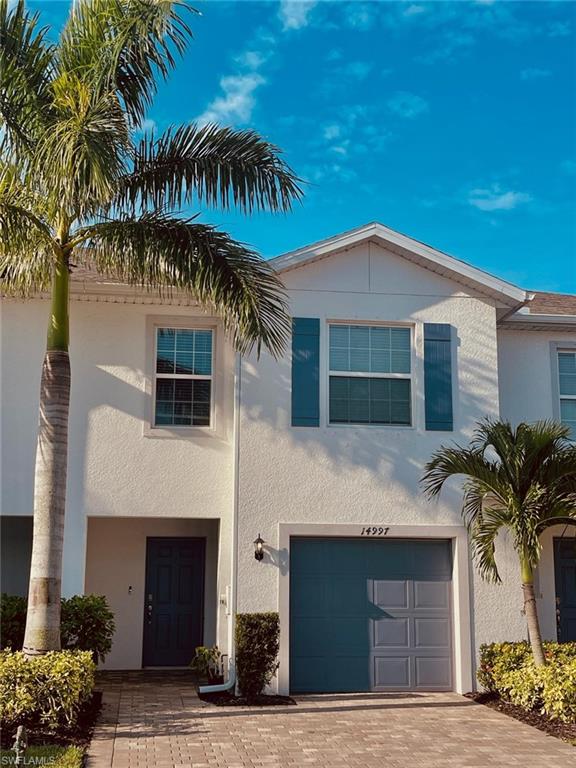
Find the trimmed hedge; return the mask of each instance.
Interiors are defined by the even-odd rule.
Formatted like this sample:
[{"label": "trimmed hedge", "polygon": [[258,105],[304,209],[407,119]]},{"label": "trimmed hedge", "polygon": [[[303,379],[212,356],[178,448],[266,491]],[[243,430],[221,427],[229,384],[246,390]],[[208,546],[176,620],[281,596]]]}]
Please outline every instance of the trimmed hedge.
[{"label": "trimmed hedge", "polygon": [[277,658],[279,650],[279,614],[274,612],[264,613],[238,614],[236,618],[236,667],[238,683],[242,694],[248,699],[253,699],[262,694],[266,685],[270,683],[279,665]]},{"label": "trimmed hedge", "polygon": [[3,729],[23,725],[30,728],[39,727],[55,730],[75,726],[82,705],[88,701],[94,688],[95,665],[90,651],[58,651],[27,659],[22,652],[0,651],[0,723]]},{"label": "trimmed hedge", "polygon": [[26,618],[27,602],[26,598],[18,596],[12,596],[5,593],[0,594],[0,649],[10,648],[14,650],[20,650],[23,646]]},{"label": "trimmed hedge", "polygon": [[[110,609],[104,596],[90,595],[83,595],[61,599],[61,641],[62,649],[92,651],[95,662],[102,661],[111,649],[115,627],[114,616]],[[27,599],[22,597],[12,596],[2,593],[0,597],[0,649],[22,650],[26,620]]]},{"label": "trimmed hedge", "polygon": [[534,663],[530,646],[527,642],[497,643],[480,646],[480,667],[477,675],[479,683],[488,691],[493,692],[508,701],[527,710],[535,710],[550,717],[565,722],[576,722],[576,643],[566,643],[544,642],[544,649],[547,665],[538,667]]}]

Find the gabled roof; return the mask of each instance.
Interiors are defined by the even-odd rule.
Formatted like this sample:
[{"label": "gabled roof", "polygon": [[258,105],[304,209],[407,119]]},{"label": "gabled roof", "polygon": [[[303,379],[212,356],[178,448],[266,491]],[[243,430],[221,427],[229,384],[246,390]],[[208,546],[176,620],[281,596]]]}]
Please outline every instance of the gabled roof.
[{"label": "gabled roof", "polygon": [[423,243],[375,222],[363,226],[315,243],[300,249],[286,253],[271,260],[273,267],[280,273],[294,269],[365,242],[374,242],[414,263],[438,274],[456,281],[473,290],[502,302],[506,307],[516,307],[528,299],[529,294],[521,288],[433,248]]}]

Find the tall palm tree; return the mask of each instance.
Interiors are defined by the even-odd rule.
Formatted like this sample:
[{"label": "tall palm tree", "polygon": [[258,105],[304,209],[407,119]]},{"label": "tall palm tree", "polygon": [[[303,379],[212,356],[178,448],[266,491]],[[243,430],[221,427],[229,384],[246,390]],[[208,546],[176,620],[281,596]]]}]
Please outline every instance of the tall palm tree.
[{"label": "tall palm tree", "polygon": [[281,158],[279,150],[256,133],[212,125],[171,127],[158,137],[139,131],[160,81],[169,75],[192,33],[184,18],[186,3],[163,0],[77,0],[56,44],[51,42],[37,15],[28,13],[22,0],[15,5],[0,0],[0,273],[4,292],[51,293],[51,309],[41,383],[39,428],[35,477],[33,546],[24,650],[29,656],[59,648],[60,601],[70,387],[69,340],[69,277],[75,265],[86,262],[97,272],[146,289],[185,290],[221,316],[226,330],[239,352],[263,345],[276,355],[283,349],[288,330],[287,306],[278,278],[258,254],[223,232],[177,212],[193,203],[236,207],[247,214],[256,210],[286,211],[302,196],[296,176]]},{"label": "tall palm tree", "polygon": [[525,614],[534,658],[537,665],[545,663],[534,591],[534,570],[540,559],[541,552],[540,535],[549,527],[561,524],[576,524],[576,447],[568,441],[569,429],[558,423],[543,421],[532,424],[521,423],[515,429],[507,422],[487,420],[479,423],[469,447],[441,447],[426,466],[422,481],[428,498],[437,497],[448,478],[460,475],[464,476],[462,513],[469,530],[474,558],[483,577],[491,581],[500,582],[495,556],[495,545],[498,534],[506,528],[510,531],[515,550],[519,558]]}]

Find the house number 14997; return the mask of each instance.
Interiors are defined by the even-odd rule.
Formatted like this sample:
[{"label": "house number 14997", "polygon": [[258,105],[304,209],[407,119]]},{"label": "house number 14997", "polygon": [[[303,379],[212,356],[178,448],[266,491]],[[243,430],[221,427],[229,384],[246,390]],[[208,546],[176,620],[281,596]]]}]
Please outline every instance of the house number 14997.
[{"label": "house number 14997", "polygon": [[387,535],[389,531],[389,527],[379,527],[370,526],[362,528],[361,533],[362,536],[383,536]]}]

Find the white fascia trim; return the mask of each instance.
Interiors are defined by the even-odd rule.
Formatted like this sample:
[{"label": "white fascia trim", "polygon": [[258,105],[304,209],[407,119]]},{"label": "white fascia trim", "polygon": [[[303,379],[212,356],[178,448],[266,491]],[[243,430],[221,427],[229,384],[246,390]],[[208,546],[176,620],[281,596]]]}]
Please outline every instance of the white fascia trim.
[{"label": "white fascia trim", "polygon": [[[455,692],[465,693],[475,689],[473,671],[470,576],[467,529],[463,526],[439,525],[391,525],[385,538],[426,539],[448,539],[452,541],[453,561],[453,635]],[[278,528],[279,551],[283,557],[283,567],[279,569],[279,615],[281,628],[278,679],[278,692],[282,695],[288,695],[290,674],[290,545],[292,537],[360,537],[361,525],[353,524],[279,523]]]},{"label": "white fascia trim", "polygon": [[462,280],[501,296],[509,302],[516,303],[524,302],[528,297],[527,291],[420,242],[377,223],[372,223],[300,249],[286,253],[270,260],[271,264],[278,273],[293,269],[337,251],[345,249],[364,241],[372,239],[408,251],[417,256],[456,275]]},{"label": "white fascia trim", "polygon": [[519,312],[507,317],[504,321],[500,323],[500,327],[506,328],[508,326],[520,326],[533,327],[537,326],[552,327],[564,327],[568,330],[576,329],[576,315],[531,314],[523,312]]}]

